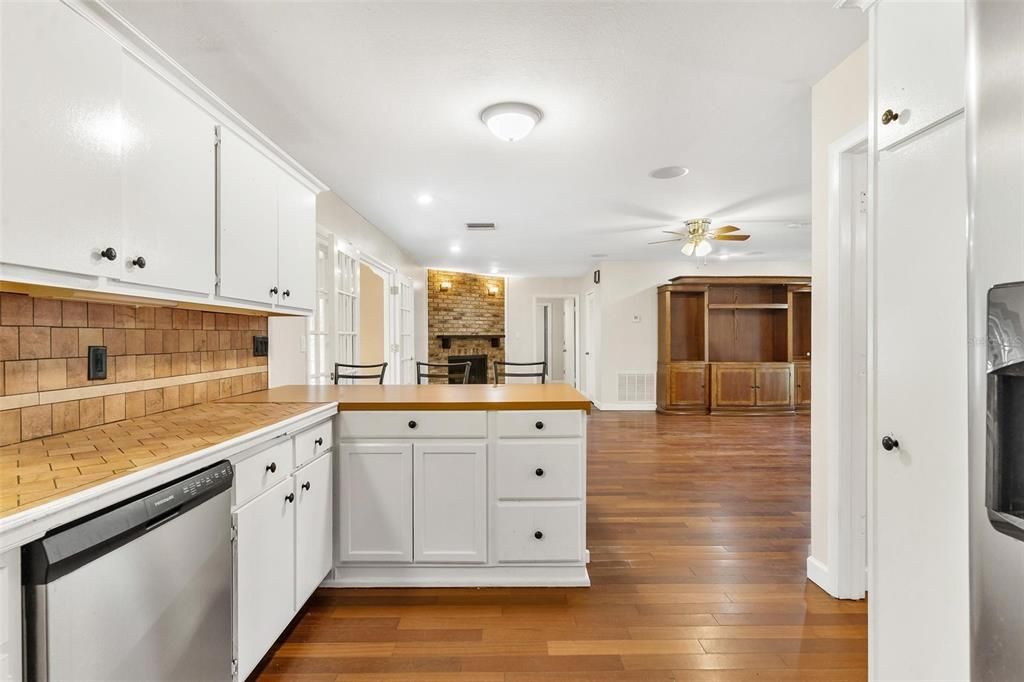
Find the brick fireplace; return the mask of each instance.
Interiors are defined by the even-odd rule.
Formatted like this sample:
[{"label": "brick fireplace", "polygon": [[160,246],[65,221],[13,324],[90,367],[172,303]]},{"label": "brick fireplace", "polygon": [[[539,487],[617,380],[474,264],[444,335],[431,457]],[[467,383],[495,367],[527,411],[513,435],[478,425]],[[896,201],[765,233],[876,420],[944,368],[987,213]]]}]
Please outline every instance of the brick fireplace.
[{"label": "brick fireplace", "polygon": [[[505,360],[505,282],[503,278],[436,270],[427,270],[428,314],[428,356],[431,363],[445,363],[466,356],[473,356],[476,365],[471,372],[470,382],[493,382],[492,362]],[[431,379],[435,383],[444,383],[444,379]]]}]

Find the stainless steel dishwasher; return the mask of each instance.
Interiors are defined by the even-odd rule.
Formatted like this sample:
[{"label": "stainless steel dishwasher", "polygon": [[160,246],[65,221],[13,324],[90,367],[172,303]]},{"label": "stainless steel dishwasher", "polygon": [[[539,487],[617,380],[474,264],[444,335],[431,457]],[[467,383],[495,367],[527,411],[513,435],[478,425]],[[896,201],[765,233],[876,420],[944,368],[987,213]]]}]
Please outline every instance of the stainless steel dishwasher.
[{"label": "stainless steel dishwasher", "polygon": [[232,558],[230,526],[230,502],[233,471],[229,462],[223,462],[53,531],[23,549],[26,626],[26,672],[28,680],[232,680]]}]

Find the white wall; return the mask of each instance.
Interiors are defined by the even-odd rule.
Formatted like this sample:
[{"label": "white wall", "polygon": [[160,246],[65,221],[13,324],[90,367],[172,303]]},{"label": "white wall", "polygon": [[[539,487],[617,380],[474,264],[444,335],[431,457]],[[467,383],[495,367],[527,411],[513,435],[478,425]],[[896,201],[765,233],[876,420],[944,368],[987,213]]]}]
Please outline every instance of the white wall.
[{"label": "white wall", "polygon": [[828,569],[828,485],[826,427],[827,387],[832,380],[827,371],[830,345],[827,330],[828,267],[828,214],[829,208],[828,145],[866,122],[868,109],[868,51],[865,43],[812,87],[811,158],[812,166],[812,390],[813,402],[811,414],[811,558]]}]

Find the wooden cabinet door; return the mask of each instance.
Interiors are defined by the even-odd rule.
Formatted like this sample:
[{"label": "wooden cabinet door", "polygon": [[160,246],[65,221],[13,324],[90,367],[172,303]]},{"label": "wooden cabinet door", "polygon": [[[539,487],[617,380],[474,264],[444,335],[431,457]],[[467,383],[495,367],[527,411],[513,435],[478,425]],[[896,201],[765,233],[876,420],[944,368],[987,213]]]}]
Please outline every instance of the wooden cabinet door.
[{"label": "wooden cabinet door", "polygon": [[[0,43],[3,52],[0,70],[3,92],[0,113],[0,184],[0,262],[96,276],[117,276],[121,262],[122,198],[121,152],[127,134],[121,118],[121,82],[122,54],[120,46],[99,28],[62,3],[0,3]],[[117,252],[113,262],[97,254],[109,247]]]},{"label": "wooden cabinet door", "polygon": [[733,366],[729,365],[716,365],[715,370],[715,380],[714,385],[715,405],[725,407],[749,407],[756,405],[756,371],[754,366],[746,365]]},{"label": "wooden cabinet door", "polygon": [[293,480],[291,476],[237,510],[235,520],[237,533],[235,569],[236,593],[236,652],[239,670],[238,679],[245,679],[287,625],[294,614],[295,558],[295,510]]},{"label": "wooden cabinet door", "polygon": [[283,173],[273,162],[230,130],[222,128],[219,149],[219,294],[223,297],[270,306],[278,301],[278,231],[277,198],[279,174]]},{"label": "wooden cabinet door", "polygon": [[295,601],[295,610],[299,609],[321,582],[330,570],[333,562],[332,501],[333,484],[331,462],[332,454],[328,452],[297,471],[294,476],[296,490]]},{"label": "wooden cabinet door", "polygon": [[706,365],[697,364],[695,365],[671,365],[668,370],[669,386],[669,405],[707,405],[706,378]]},{"label": "wooden cabinet door", "polygon": [[808,407],[811,403],[811,372],[810,365],[806,364],[797,364],[795,367],[795,402],[798,407]]},{"label": "wooden cabinet door", "polygon": [[338,519],[336,525],[339,541],[339,559],[349,562],[381,562],[408,563],[413,560],[413,480],[412,444],[346,443],[341,445],[339,452],[340,472]]},{"label": "wooden cabinet door", "polygon": [[487,559],[487,446],[481,443],[438,443],[416,442],[413,447],[414,469],[414,561],[420,562],[463,563],[484,563]]},{"label": "wooden cabinet door", "polygon": [[316,246],[316,195],[296,180],[282,172],[278,182],[278,272],[279,302],[283,306],[312,311],[315,302]]},{"label": "wooden cabinet door", "polygon": [[120,279],[130,282],[204,294],[212,293],[215,276],[215,123],[203,110],[133,57],[126,54],[123,59],[124,123],[132,133],[132,141],[123,148],[124,227],[123,258],[118,260]]},{"label": "wooden cabinet door", "polygon": [[788,366],[769,366],[757,368],[756,372],[757,398],[756,402],[757,406],[776,407],[792,405],[793,397],[792,387],[793,383],[793,377],[792,368]]}]

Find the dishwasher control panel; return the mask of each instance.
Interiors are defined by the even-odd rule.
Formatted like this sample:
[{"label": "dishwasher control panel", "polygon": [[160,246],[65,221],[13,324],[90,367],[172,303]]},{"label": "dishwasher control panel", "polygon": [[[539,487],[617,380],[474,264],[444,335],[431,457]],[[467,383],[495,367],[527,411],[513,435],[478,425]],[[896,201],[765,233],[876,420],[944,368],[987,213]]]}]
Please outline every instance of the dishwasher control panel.
[{"label": "dishwasher control panel", "polygon": [[150,516],[158,516],[198,498],[206,498],[230,488],[233,478],[233,469],[230,462],[224,461],[177,482],[167,486],[145,498],[146,510]]}]

